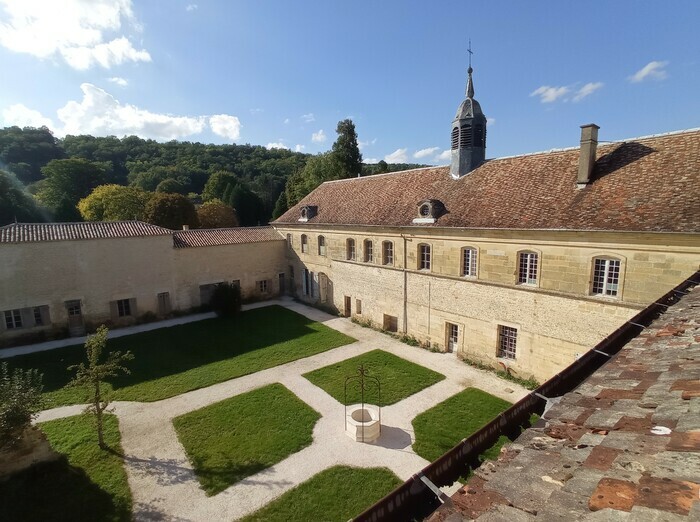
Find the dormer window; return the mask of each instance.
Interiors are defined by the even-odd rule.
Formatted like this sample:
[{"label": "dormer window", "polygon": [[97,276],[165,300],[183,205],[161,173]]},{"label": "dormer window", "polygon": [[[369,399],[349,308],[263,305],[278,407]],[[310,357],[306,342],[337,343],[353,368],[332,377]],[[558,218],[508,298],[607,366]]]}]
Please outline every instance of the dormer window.
[{"label": "dormer window", "polygon": [[418,205],[418,217],[413,220],[413,224],[430,223],[435,223],[437,219],[446,211],[444,205],[441,201],[434,199],[422,200]]},{"label": "dormer window", "polygon": [[300,222],[306,222],[316,216],[318,207],[314,205],[307,205],[301,208],[301,217],[297,220]]}]

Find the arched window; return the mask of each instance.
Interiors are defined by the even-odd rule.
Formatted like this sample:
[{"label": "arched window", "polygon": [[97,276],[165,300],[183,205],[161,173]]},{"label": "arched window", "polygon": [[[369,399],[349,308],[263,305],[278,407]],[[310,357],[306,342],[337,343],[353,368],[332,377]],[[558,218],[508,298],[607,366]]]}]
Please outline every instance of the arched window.
[{"label": "arched window", "polygon": [[393,242],[389,241],[384,241],[382,244],[382,265],[394,265],[394,253]]},{"label": "arched window", "polygon": [[456,127],[452,129],[451,138],[451,148],[452,150],[456,150],[458,148],[459,144],[459,129],[460,128]]},{"label": "arched window", "polygon": [[349,238],[346,242],[346,259],[349,260],[356,260],[356,255],[355,240],[351,238]]},{"label": "arched window", "polygon": [[537,285],[538,279],[538,269],[539,261],[537,252],[519,252],[518,280],[518,284]]},{"label": "arched window", "polygon": [[303,234],[301,236],[301,249],[302,253],[308,253],[308,239],[307,235]]},{"label": "arched window", "polygon": [[461,264],[461,275],[465,277],[476,277],[477,273],[477,249],[468,247],[462,249]]},{"label": "arched window", "polygon": [[460,139],[460,148],[469,148],[472,144],[472,128],[471,124],[464,124],[461,126]]},{"label": "arched window", "polygon": [[326,248],[325,237],[321,235],[319,236],[318,237],[318,255],[322,256],[326,256]]},{"label": "arched window", "polygon": [[366,239],[364,242],[364,261],[369,263],[373,263],[374,261],[373,250],[373,244],[372,240]]},{"label": "arched window", "polygon": [[430,270],[431,266],[431,249],[430,245],[426,244],[419,244],[418,247],[418,270]]},{"label": "arched window", "polygon": [[594,295],[609,296],[617,296],[619,291],[619,284],[621,263],[619,259],[600,257],[595,257],[593,265],[593,276],[591,293]]}]

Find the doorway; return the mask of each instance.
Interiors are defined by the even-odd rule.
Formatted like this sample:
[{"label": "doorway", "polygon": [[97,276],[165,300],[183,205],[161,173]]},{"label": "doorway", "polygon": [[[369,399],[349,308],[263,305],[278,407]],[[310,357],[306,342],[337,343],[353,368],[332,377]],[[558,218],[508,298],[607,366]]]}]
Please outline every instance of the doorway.
[{"label": "doorway", "polygon": [[352,312],[351,305],[351,297],[349,296],[344,296],[344,316],[346,317],[350,317]]},{"label": "doorway", "polygon": [[80,336],[85,335],[85,327],[82,313],[81,300],[71,300],[65,302],[68,318],[68,324],[69,334],[72,336]]},{"label": "doorway", "polygon": [[459,329],[458,325],[450,323],[446,323],[447,343],[446,341],[447,352],[451,353],[455,353],[458,349]]},{"label": "doorway", "polygon": [[279,294],[280,296],[284,296],[286,292],[285,283],[285,275],[284,273],[280,273],[278,274],[279,284]]}]

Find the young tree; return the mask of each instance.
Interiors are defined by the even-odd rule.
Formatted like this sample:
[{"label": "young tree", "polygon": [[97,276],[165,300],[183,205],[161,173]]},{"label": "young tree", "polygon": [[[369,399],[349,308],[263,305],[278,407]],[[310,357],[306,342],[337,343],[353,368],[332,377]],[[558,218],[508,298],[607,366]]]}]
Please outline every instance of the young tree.
[{"label": "young tree", "polygon": [[351,119],[346,119],[338,122],[336,130],[338,136],[332,148],[332,152],[339,163],[343,172],[339,178],[341,179],[360,176],[362,171],[362,154],[360,153],[355,126]]},{"label": "young tree", "polygon": [[123,362],[134,359],[130,351],[123,354],[119,352],[110,352],[105,361],[100,363],[101,355],[106,346],[108,330],[106,326],[101,325],[93,335],[89,335],[86,341],[85,346],[87,357],[87,364],[83,363],[67,367],[69,371],[76,371],[76,375],[69,385],[73,386],[92,387],[91,403],[84,412],[95,414],[95,419],[99,445],[100,449],[106,449],[103,432],[103,413],[110,403],[108,394],[102,390],[102,385],[105,379],[116,376],[120,373],[130,374],[129,369],[123,366]]},{"label": "young tree", "polygon": [[41,404],[42,376],[36,369],[24,371],[20,369],[16,369],[10,374],[7,363],[1,363],[0,368],[0,450],[13,445],[21,439],[23,433],[30,425],[33,417]]}]

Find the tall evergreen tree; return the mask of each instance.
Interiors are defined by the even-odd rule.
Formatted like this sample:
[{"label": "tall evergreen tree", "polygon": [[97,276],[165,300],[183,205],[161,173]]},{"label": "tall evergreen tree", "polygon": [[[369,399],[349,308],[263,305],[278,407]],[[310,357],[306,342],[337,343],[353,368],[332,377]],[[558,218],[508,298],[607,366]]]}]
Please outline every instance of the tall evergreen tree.
[{"label": "tall evergreen tree", "polygon": [[360,153],[355,126],[351,119],[346,119],[338,122],[336,130],[338,136],[332,148],[332,152],[341,166],[343,171],[340,178],[359,177],[362,171],[362,154]]}]

